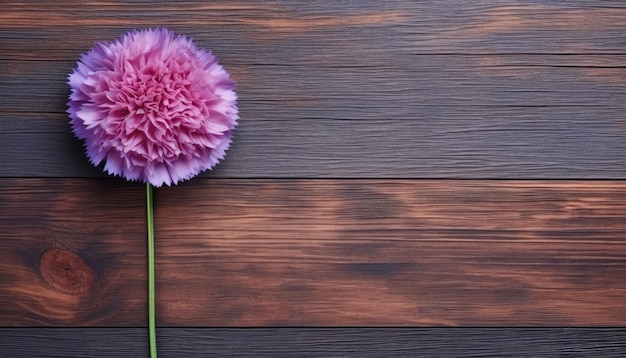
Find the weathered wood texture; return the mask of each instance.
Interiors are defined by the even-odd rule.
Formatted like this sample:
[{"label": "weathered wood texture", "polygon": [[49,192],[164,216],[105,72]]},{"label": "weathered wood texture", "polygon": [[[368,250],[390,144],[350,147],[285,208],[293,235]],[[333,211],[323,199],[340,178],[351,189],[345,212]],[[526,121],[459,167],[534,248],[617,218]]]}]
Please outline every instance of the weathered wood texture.
[{"label": "weathered wood texture", "polygon": [[[172,189],[157,190],[155,198],[156,209],[158,322],[160,326],[334,326],[357,325],[583,326],[618,326],[626,323],[626,220],[626,182],[526,181],[325,180],[249,180],[199,179]],[[112,185],[96,179],[1,179],[0,184],[0,220],[3,248],[0,254],[0,315],[2,326],[137,326],[145,324],[145,236],[141,186]],[[51,285],[41,273],[40,258],[49,248],[73,251],[96,273],[90,290],[77,294],[72,286]],[[57,263],[71,277],[82,278],[76,265]]]},{"label": "weathered wood texture", "polygon": [[[626,349],[626,330],[612,329],[540,329],[484,328],[465,329],[451,328],[423,329],[364,329],[345,328],[337,329],[179,329],[166,328],[158,330],[159,356],[164,357],[291,357],[418,357],[425,356],[448,357],[483,357],[487,356],[514,357],[553,357],[564,356],[587,357],[622,357]],[[141,357],[147,355],[147,337],[144,329],[135,328],[115,329],[0,329],[0,354],[5,358],[65,357],[70,356],[89,357]]]},{"label": "weathered wood texture", "polygon": [[[622,1],[469,0],[465,1],[223,1],[8,1],[1,2],[0,20],[0,245],[0,327],[62,326],[92,329],[7,328],[0,330],[0,356],[141,356],[147,352],[145,329],[127,327],[145,326],[145,227],[142,186],[106,178],[85,160],[80,143],[72,138],[64,111],[69,90],[65,82],[77,59],[97,41],[112,40],[131,28],[166,26],[193,37],[201,46],[213,49],[237,82],[242,121],[227,160],[208,176],[227,179],[200,180],[156,193],[158,273],[158,321],[161,327],[278,325],[317,326],[373,325],[568,326],[623,326],[626,321],[626,200],[626,181],[562,181],[566,179],[626,179],[626,4]],[[523,355],[530,356],[570,354],[616,356],[624,352],[623,330],[416,329],[404,330],[334,329],[199,330],[159,328],[162,356],[195,356],[217,352],[215,356],[307,356]],[[435,181],[426,179],[557,179],[553,181]]]},{"label": "weathered wood texture", "polygon": [[[144,186],[118,186],[100,179],[68,180],[0,179],[0,241],[2,245],[0,268],[0,326],[77,325],[137,325],[145,316],[147,277],[145,206]],[[41,264],[42,255],[51,250],[61,250],[78,255],[92,272],[93,281],[87,291],[77,294],[76,289],[81,282],[81,275],[85,273],[85,267],[63,261],[50,262],[45,269]]]},{"label": "weathered wood texture", "polygon": [[132,27],[166,26],[194,37],[201,45],[213,49],[238,83],[242,121],[227,161],[210,175],[221,177],[494,178],[626,178],[626,167],[621,164],[626,156],[626,43],[626,4],[621,1],[407,1],[320,2],[282,1],[222,3],[188,2],[76,2],[5,2],[0,17],[0,158],[0,176],[76,177],[101,175],[82,157],[80,146],[69,134],[64,104],[69,91],[64,80],[79,57],[97,41],[111,40]]}]

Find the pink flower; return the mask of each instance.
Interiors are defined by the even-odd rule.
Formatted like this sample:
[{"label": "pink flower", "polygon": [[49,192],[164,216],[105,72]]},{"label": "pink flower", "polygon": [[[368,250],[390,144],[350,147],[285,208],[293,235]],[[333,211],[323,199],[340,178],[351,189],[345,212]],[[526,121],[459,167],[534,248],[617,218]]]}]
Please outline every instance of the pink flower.
[{"label": "pink flower", "polygon": [[210,52],[199,48],[189,39],[165,29],[151,29],[126,33],[112,43],[99,43],[81,58],[73,72],[68,77],[71,90],[68,110],[74,134],[84,141],[88,158],[96,166],[105,161],[105,169],[108,173],[122,176],[129,180],[140,180],[156,186],[176,184],[214,166],[222,159],[231,142],[232,131],[237,124],[238,114],[234,84],[229,75]]}]

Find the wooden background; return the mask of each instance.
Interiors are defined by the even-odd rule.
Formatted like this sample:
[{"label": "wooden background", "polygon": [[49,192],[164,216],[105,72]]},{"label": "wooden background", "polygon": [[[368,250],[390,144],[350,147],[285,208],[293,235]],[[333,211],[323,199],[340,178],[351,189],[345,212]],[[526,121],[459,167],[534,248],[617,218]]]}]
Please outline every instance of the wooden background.
[{"label": "wooden background", "polygon": [[3,1],[0,13],[0,327],[0,356],[147,356],[145,195],[143,185],[110,178],[88,164],[79,141],[72,138],[65,109],[69,90],[65,80],[80,56],[98,41],[111,40],[130,29],[163,26],[194,38],[203,47],[212,49],[237,83],[241,121],[226,160],[213,171],[180,186],[156,190],[157,316],[159,349],[162,356],[269,356],[560,355],[617,356],[626,352],[626,170],[626,4],[622,1],[445,1],[241,1],[233,2],[63,1]]}]

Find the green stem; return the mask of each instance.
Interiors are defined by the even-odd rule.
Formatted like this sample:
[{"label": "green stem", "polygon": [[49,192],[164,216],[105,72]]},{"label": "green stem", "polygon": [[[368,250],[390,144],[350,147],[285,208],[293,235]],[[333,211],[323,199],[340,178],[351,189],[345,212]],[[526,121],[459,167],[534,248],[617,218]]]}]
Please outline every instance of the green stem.
[{"label": "green stem", "polygon": [[150,357],[155,358],[157,357],[156,337],[155,312],[155,282],[154,237],[154,226],[153,203],[153,195],[151,183],[146,183],[147,210],[148,247],[148,307],[149,329],[149,335]]}]

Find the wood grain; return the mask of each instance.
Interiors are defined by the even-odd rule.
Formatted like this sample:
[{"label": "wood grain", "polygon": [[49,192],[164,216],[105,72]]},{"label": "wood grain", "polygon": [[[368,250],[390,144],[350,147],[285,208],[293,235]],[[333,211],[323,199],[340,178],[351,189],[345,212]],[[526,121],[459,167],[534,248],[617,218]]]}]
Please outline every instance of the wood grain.
[{"label": "wood grain", "polygon": [[[495,356],[520,357],[555,356],[621,357],[626,348],[626,332],[622,329],[580,329],[476,328],[470,329],[448,328],[423,329],[379,328],[320,328],[210,329],[159,328],[158,333],[159,356],[176,358],[206,356],[229,357],[292,357],[296,356],[317,357],[339,356],[344,357],[412,357],[421,356],[472,357]],[[6,329],[0,329],[0,353],[5,358],[73,356],[89,357],[138,357],[147,355],[147,337],[144,329],[136,328],[114,329],[110,328],[68,329]]]},{"label": "wood grain", "polygon": [[[147,276],[145,209],[144,187],[110,180],[66,180],[0,179],[0,240],[3,248],[0,261],[0,326],[79,325],[112,325],[123,326],[134,325],[147,318],[145,311]],[[69,285],[50,280],[50,272],[56,272],[57,279],[64,274],[79,278],[86,274],[92,274],[92,281],[87,285]],[[69,253],[83,262],[71,266],[64,262],[46,263],[46,256],[57,251]]]},{"label": "wood grain", "polygon": [[[195,356],[216,352],[216,356],[308,356],[523,355],[559,355],[620,356],[624,351],[624,330],[502,329],[187,329],[162,327],[239,326],[334,326],[357,325],[426,326],[623,326],[626,264],[625,181],[563,179],[625,179],[626,5],[622,0],[589,1],[491,0],[315,2],[296,0],[218,2],[192,1],[6,1],[0,12],[0,264],[0,327],[0,341],[0,356],[141,356],[147,352],[146,336],[145,327],[145,216],[143,187],[107,177],[86,161],[80,143],[71,137],[65,113],[66,77],[79,57],[97,41],[110,40],[133,28],[164,26],[193,37],[202,46],[212,49],[237,81],[242,120],[226,162],[200,180],[157,192],[158,311],[160,353],[164,356]],[[527,181],[489,181],[493,179],[548,179]],[[418,178],[474,180],[422,180]],[[44,329],[39,326],[75,327]]]},{"label": "wood grain", "polygon": [[[426,2],[407,1],[318,4],[302,1],[217,3],[187,2],[152,4],[148,11],[144,2],[66,2],[71,14],[58,4],[9,2],[0,18],[0,91],[3,95],[0,107],[0,177],[88,177],[100,175],[81,156],[80,144],[72,140],[64,112],[68,90],[65,79],[79,57],[97,41],[112,40],[131,27],[167,26],[193,37],[200,45],[213,49],[237,82],[242,120],[227,161],[210,175],[217,177],[256,178],[261,177],[388,178],[625,179],[626,173],[621,161],[626,155],[626,101],[626,47],[621,39],[626,31],[626,8],[623,2],[558,2],[497,0]],[[71,158],[61,162],[57,156]]]},{"label": "wood grain", "polygon": [[[625,30],[626,6],[622,1],[572,1],[514,0],[422,1],[400,0],[385,2],[374,1],[318,3],[300,0],[248,1],[228,2],[178,1],[174,3],[152,2],[148,7],[145,1],[65,1],[53,3],[42,1],[25,2],[8,0],[0,17],[0,30],[6,33],[5,42],[19,42],[21,47],[9,46],[2,54],[2,58],[55,60],[75,57],[75,49],[92,47],[93,41],[118,36],[120,30],[139,27],[166,26],[228,49],[233,55],[255,50],[258,62],[263,62],[267,54],[286,53],[299,42],[298,51],[292,55],[314,55],[327,49],[342,51],[346,55],[358,47],[374,55],[378,55],[391,43],[397,53],[575,53],[611,53],[624,54],[623,34]],[[337,47],[317,47],[319,43]]]},{"label": "wood grain", "polygon": [[[625,320],[626,228],[626,183],[619,181],[445,181],[406,180],[197,180],[155,193],[158,317],[160,326],[355,326],[363,325],[566,326],[621,326]],[[60,326],[144,326],[145,237],[141,191],[139,187],[82,179],[1,179],[0,220],[4,249],[0,255],[0,320],[3,326],[55,325]],[[78,254],[97,271],[94,287],[86,294],[62,293],[41,279],[36,263],[45,249],[61,246]]]}]

